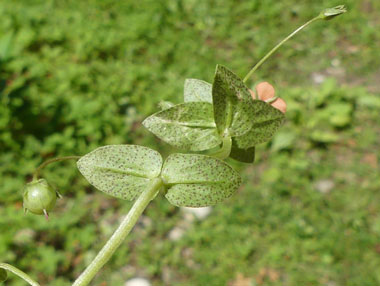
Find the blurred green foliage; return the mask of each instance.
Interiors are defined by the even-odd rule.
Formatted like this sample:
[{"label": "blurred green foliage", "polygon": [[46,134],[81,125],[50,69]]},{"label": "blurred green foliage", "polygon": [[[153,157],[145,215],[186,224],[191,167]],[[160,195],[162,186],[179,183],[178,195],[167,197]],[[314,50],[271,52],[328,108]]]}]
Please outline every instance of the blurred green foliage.
[{"label": "blurred green foliage", "polygon": [[[147,145],[168,154],[169,147],[145,131],[139,122],[154,111],[159,100],[181,101],[185,78],[198,78],[211,82],[216,63],[224,64],[241,76],[276,43],[295,28],[322,10],[342,3],[334,0],[312,1],[238,1],[226,0],[204,1],[132,1],[88,0],[82,1],[0,0],[0,9],[0,256],[2,261],[15,264],[46,285],[56,277],[55,286],[66,285],[77,276],[112,232],[122,214],[127,212],[131,204],[109,198],[89,187],[79,175],[73,163],[67,162],[49,167],[43,174],[64,196],[48,223],[41,217],[22,215],[22,189],[36,166],[44,160],[55,156],[84,154],[101,145],[131,143]],[[123,281],[136,275],[148,277],[156,285],[254,285],[380,285],[380,182],[379,178],[380,102],[379,92],[380,2],[376,0],[347,0],[348,13],[332,21],[317,23],[288,43],[258,71],[250,85],[266,79],[277,87],[277,93],[288,102],[287,123],[270,144],[258,148],[255,166],[239,167],[246,180],[240,192],[225,203],[217,206],[206,220],[194,223],[179,241],[168,240],[168,233],[178,224],[183,224],[183,213],[159,198],[154,201],[131,236],[97,278],[93,285],[122,285]],[[11,276],[7,285],[24,285]]]}]

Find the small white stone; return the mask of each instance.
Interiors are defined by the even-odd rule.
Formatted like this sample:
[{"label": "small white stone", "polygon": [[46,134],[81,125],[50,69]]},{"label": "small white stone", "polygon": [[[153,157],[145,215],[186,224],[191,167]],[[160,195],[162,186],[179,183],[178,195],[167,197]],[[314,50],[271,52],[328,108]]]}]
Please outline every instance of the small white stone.
[{"label": "small white stone", "polygon": [[335,183],[331,180],[325,179],[324,180],[320,180],[315,183],[314,186],[318,191],[324,194],[328,193],[335,187]]},{"label": "small white stone", "polygon": [[178,227],[174,227],[169,233],[168,235],[169,239],[173,241],[177,241],[184,235],[185,231],[183,228]]},{"label": "small white stone", "polygon": [[331,61],[331,65],[334,67],[336,67],[340,66],[340,60],[336,58]]},{"label": "small white stone", "polygon": [[320,73],[314,73],[312,74],[312,78],[314,82],[314,83],[319,84],[323,83],[324,82],[326,77],[324,77],[326,76]]},{"label": "small white stone", "polygon": [[36,234],[36,233],[33,229],[29,228],[24,228],[26,229],[22,229],[17,232],[14,237],[14,241],[16,244],[20,244],[20,245],[29,243],[35,238]]},{"label": "small white stone", "polygon": [[198,208],[182,207],[182,209],[184,212],[193,214],[197,219],[202,220],[206,218],[211,212],[212,211],[212,207],[204,207]]},{"label": "small white stone", "polygon": [[133,278],[129,280],[125,283],[125,286],[151,286],[151,284],[147,279],[141,278]]}]

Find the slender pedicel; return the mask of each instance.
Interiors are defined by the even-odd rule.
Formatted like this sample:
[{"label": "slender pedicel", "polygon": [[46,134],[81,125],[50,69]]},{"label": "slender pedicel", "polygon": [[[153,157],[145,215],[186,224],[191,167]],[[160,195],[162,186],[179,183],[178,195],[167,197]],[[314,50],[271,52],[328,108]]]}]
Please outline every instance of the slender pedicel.
[{"label": "slender pedicel", "polygon": [[[9,264],[5,263],[0,263],[0,270],[4,269],[5,270],[11,272],[19,277],[32,286],[40,286],[40,284],[32,279],[30,276],[19,269]],[[5,279],[7,278],[5,277],[4,277]],[[0,283],[2,282],[1,280]]]},{"label": "slender pedicel", "polygon": [[77,160],[81,158],[81,156],[68,156],[64,157],[59,157],[48,160],[42,163],[35,171],[33,177],[33,181],[36,181],[38,178],[42,169],[46,166],[52,163],[57,162],[63,161],[66,160]]},{"label": "slender pedicel", "polygon": [[280,42],[270,51],[252,68],[244,78],[242,81],[246,83],[247,81],[258,68],[276,51],[286,42],[290,39],[300,31],[312,23],[318,20],[329,20],[333,18],[346,12],[347,11],[344,5],[340,5],[335,7],[326,9],[322,11],[319,15],[308,21],[294,31],[284,39]]}]

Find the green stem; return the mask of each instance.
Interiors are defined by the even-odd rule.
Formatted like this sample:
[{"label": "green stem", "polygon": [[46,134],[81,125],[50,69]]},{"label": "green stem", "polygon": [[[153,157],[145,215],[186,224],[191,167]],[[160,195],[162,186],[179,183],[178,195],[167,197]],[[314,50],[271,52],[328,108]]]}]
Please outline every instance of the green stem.
[{"label": "green stem", "polygon": [[287,41],[293,37],[296,34],[310,24],[318,20],[324,19],[323,18],[323,16],[319,15],[318,16],[310,20],[301,26],[289,35],[279,43],[261,59],[248,73],[244,78],[243,81],[245,84],[247,81],[252,75],[268,58],[278,49]]},{"label": "green stem", "polygon": [[59,157],[48,160],[42,163],[35,171],[33,177],[33,181],[37,180],[42,169],[46,166],[52,163],[61,161],[68,160],[77,159],[75,160],[82,158],[79,156],[67,156],[65,157]]},{"label": "green stem", "polygon": [[138,220],[141,215],[147,206],[150,202],[156,195],[158,191],[162,188],[163,184],[162,180],[159,178],[154,179],[150,188],[144,191],[136,201],[118,228],[100,251],[95,258],[85,270],[77,279],[72,286],[85,286],[89,284],[93,278],[111,257],[116,250],[124,240]]},{"label": "green stem", "polygon": [[222,143],[222,148],[217,151],[216,153],[210,155],[210,156],[223,160],[229,157],[229,156],[231,152],[232,145],[232,141],[231,137],[227,136],[229,137],[224,137]]},{"label": "green stem", "polygon": [[5,263],[0,263],[0,268],[1,268],[10,272],[18,276],[22,279],[28,283],[33,286],[40,286],[40,284],[35,281],[28,275],[19,269],[9,264]]}]

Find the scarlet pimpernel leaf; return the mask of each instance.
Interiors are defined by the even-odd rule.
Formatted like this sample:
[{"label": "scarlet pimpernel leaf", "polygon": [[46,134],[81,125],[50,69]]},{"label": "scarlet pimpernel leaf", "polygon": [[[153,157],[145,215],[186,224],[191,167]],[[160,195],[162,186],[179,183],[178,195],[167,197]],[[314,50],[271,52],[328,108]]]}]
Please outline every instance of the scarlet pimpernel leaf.
[{"label": "scarlet pimpernel leaf", "polygon": [[209,156],[194,154],[180,154],[176,153],[169,156],[165,161],[162,172],[161,177],[167,189],[166,197],[172,205],[191,207],[201,207],[213,205],[231,196],[237,189],[241,183],[240,175],[224,162],[218,159]]},{"label": "scarlet pimpernel leaf", "polygon": [[212,103],[212,85],[202,80],[194,79],[186,79],[184,87],[184,102],[207,102]]},{"label": "scarlet pimpernel leaf", "polygon": [[162,164],[162,156],[156,151],[146,147],[134,145],[109,145],[98,148],[82,157],[77,163],[78,169],[87,180],[88,182],[101,191],[109,195],[126,200],[133,200],[141,194],[145,190],[150,187],[152,180],[160,175]]},{"label": "scarlet pimpernel leaf", "polygon": [[251,147],[246,149],[237,147],[236,144],[235,140],[233,138],[232,143],[231,151],[229,156],[233,159],[241,162],[248,163],[253,163],[255,160],[255,147]]},{"label": "scarlet pimpernel leaf", "polygon": [[221,139],[217,132],[213,117],[213,113],[212,104],[205,102],[189,102],[180,104],[156,113],[145,119],[143,125],[150,131],[162,140],[176,147],[187,150],[196,151],[201,151],[213,148],[214,147],[221,143]]},{"label": "scarlet pimpernel leaf", "polygon": [[231,71],[225,67],[217,64],[212,90],[212,92],[214,111],[214,118],[219,134],[226,136],[239,136],[244,134],[251,129],[253,119],[252,110],[252,99],[249,90],[240,78]]},{"label": "scarlet pimpernel leaf", "polygon": [[253,103],[251,107],[251,115],[253,119],[252,125],[248,132],[240,136],[233,137],[236,147],[243,149],[247,149],[255,146],[262,143],[266,142],[272,138],[276,131],[280,128],[284,121],[285,117],[283,113],[269,104],[263,101],[259,100],[253,100]]}]

